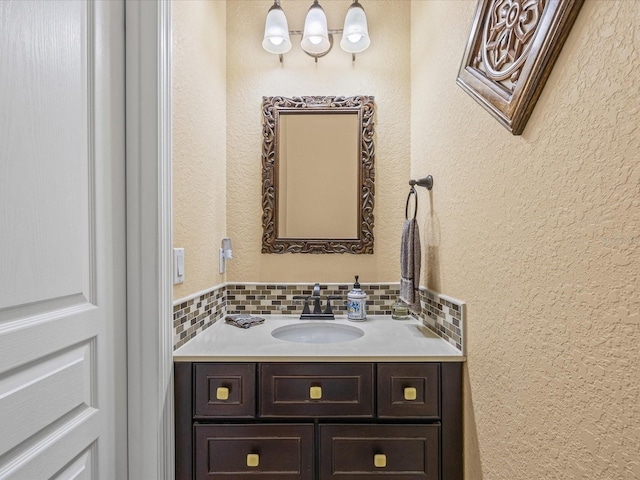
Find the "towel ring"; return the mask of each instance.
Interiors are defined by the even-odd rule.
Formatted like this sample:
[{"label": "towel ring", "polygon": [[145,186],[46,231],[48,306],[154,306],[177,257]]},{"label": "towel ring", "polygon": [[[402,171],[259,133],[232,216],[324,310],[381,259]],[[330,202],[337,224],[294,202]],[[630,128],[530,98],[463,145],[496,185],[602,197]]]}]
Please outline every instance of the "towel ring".
[{"label": "towel ring", "polygon": [[405,212],[405,220],[409,220],[408,216],[409,206],[410,199],[412,195],[415,197],[415,203],[413,219],[414,221],[416,218],[418,206],[418,196],[416,191],[414,187],[412,185],[406,201]]}]

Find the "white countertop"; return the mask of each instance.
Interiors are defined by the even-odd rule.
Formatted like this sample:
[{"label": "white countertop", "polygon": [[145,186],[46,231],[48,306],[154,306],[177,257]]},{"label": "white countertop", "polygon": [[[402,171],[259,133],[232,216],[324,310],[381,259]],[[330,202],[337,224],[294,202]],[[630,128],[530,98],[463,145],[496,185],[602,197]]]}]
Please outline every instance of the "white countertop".
[{"label": "white countertop", "polygon": [[[226,361],[276,361],[280,362],[347,361],[422,361],[455,362],[466,361],[461,352],[413,318],[405,320],[395,320],[388,316],[369,316],[365,322],[351,322],[346,319],[346,315],[337,316],[335,320],[300,320],[297,316],[287,315],[264,315],[265,323],[246,329],[227,324],[221,319],[181,347],[174,351],[174,362]],[[271,332],[278,327],[309,322],[338,324],[354,326],[364,330],[364,335],[357,339],[336,343],[295,343],[277,339],[271,336]]]}]

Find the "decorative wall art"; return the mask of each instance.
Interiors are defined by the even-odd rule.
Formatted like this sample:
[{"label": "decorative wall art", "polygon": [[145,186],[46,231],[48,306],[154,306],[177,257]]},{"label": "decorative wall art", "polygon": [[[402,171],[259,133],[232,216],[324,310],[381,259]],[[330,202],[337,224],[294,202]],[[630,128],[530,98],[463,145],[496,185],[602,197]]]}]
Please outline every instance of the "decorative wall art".
[{"label": "decorative wall art", "polygon": [[522,133],[540,94],[582,5],[584,0],[479,0],[470,35],[457,79],[459,85],[515,136]]}]

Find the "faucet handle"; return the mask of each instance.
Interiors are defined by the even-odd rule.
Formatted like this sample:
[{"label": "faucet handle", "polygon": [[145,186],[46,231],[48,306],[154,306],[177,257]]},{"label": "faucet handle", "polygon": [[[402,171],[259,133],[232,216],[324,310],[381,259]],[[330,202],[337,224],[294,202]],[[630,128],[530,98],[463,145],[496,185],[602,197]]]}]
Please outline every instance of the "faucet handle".
[{"label": "faucet handle", "polygon": [[340,300],[344,298],[341,296],[332,295],[328,295],[327,298],[326,304],[326,308],[324,313],[328,315],[333,315],[333,311],[331,305],[331,300]]},{"label": "faucet handle", "polygon": [[310,314],[309,303],[310,296],[302,295],[295,295],[294,297],[293,295],[293,300],[304,300],[303,314]]}]

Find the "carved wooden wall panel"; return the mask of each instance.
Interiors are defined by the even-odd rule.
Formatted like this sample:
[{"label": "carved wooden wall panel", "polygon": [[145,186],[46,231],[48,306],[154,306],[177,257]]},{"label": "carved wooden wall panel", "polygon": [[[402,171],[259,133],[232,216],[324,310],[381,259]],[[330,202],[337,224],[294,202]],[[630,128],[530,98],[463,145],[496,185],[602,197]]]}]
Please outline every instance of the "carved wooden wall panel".
[{"label": "carved wooden wall panel", "polygon": [[518,135],[522,133],[545,83],[582,5],[583,0],[479,0],[465,54],[458,74],[457,83],[513,134]]}]

